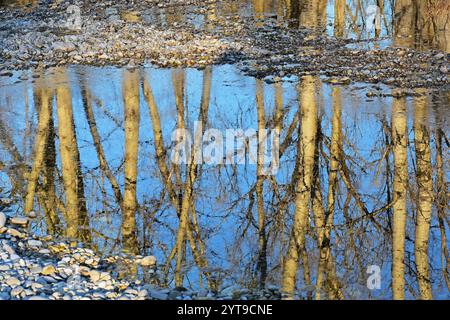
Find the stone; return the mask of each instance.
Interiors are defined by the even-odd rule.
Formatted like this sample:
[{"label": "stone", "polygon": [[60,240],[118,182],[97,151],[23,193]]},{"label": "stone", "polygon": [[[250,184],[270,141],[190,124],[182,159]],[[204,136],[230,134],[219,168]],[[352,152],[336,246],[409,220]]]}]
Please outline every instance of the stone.
[{"label": "stone", "polygon": [[7,265],[0,265],[0,272],[5,271],[11,270],[9,269],[11,268]]},{"label": "stone", "polygon": [[48,276],[54,274],[56,271],[55,267],[52,265],[46,265],[48,266],[44,266],[41,272],[41,274],[42,274],[46,276]]},{"label": "stone", "polygon": [[108,281],[111,280],[111,275],[107,272],[101,272],[100,279],[100,280],[104,281]]},{"label": "stone", "polygon": [[138,293],[139,298],[140,297],[147,297],[148,295],[148,291],[146,289],[144,289],[140,291]]},{"label": "stone", "polygon": [[7,217],[6,216],[3,212],[0,212],[0,228],[3,228],[6,224]]},{"label": "stone", "polygon": [[28,300],[49,300],[49,298],[42,296],[32,296],[27,299]]},{"label": "stone", "polygon": [[36,291],[43,288],[44,286],[42,284],[35,282],[31,284],[31,286],[32,290]]},{"label": "stone", "polygon": [[73,43],[69,42],[65,42],[57,41],[52,45],[52,49],[57,52],[69,52],[74,51],[76,50],[76,46]]},{"label": "stone", "polygon": [[17,230],[12,228],[10,228],[7,230],[7,234],[11,235],[13,237],[20,238],[24,238],[25,236],[24,234]]},{"label": "stone", "polygon": [[28,222],[29,222],[28,218],[24,217],[12,217],[10,221],[11,224],[23,227],[27,226]]},{"label": "stone", "polygon": [[9,255],[13,255],[15,254],[15,250],[9,245],[5,243],[4,245],[3,243],[3,250],[5,250]]},{"label": "stone", "polygon": [[78,272],[79,270],[79,273],[83,276],[87,277],[90,276],[90,271],[91,271],[88,267],[82,266],[80,266]]},{"label": "stone", "polygon": [[15,277],[11,277],[6,280],[6,284],[11,287],[14,288],[20,285],[21,283],[19,279]]},{"label": "stone", "polygon": [[100,272],[96,270],[92,270],[89,272],[89,276],[92,282],[95,283],[99,281],[100,277]]},{"label": "stone", "polygon": [[20,260],[20,256],[19,256],[16,254],[12,254],[10,257],[11,260],[14,261]]},{"label": "stone", "polygon": [[106,294],[106,298],[111,299],[113,299],[117,297],[117,293],[113,292],[109,292]]},{"label": "stone", "polygon": [[40,274],[42,271],[42,267],[38,266],[35,266],[31,268],[30,271],[33,274]]},{"label": "stone", "polygon": [[31,211],[27,213],[27,216],[32,219],[36,218],[37,216],[36,212],[35,211]]},{"label": "stone", "polygon": [[24,288],[20,286],[18,286],[12,289],[10,294],[15,297],[20,295],[24,290]]},{"label": "stone", "polygon": [[56,283],[59,281],[54,278],[49,276],[45,276],[41,278],[43,280],[48,283]]},{"label": "stone", "polygon": [[28,242],[27,242],[30,247],[40,247],[44,244],[41,241],[37,240],[28,240]]},{"label": "stone", "polygon": [[155,266],[156,264],[156,258],[153,256],[147,256],[143,258],[137,261],[139,261],[138,263],[142,266]]}]

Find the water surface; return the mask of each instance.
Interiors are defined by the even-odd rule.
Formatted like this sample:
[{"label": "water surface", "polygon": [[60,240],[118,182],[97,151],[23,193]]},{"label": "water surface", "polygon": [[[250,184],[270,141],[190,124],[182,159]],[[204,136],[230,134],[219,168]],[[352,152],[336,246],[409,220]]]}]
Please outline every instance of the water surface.
[{"label": "water surface", "polygon": [[[182,242],[182,282],[184,286],[197,288],[209,281],[255,288],[261,283],[261,272],[266,274],[266,285],[279,285],[294,213],[299,206],[306,206],[309,215],[304,258],[299,275],[299,288],[316,282],[319,261],[318,228],[320,214],[333,212],[330,243],[331,253],[336,276],[345,298],[391,298],[392,230],[396,193],[406,197],[406,274],[408,298],[418,298],[417,270],[414,254],[414,242],[418,214],[424,210],[432,210],[427,255],[434,298],[450,298],[445,278],[447,237],[449,231],[447,206],[449,93],[416,89],[413,97],[392,98],[393,88],[363,83],[341,86],[325,83],[319,76],[290,77],[271,84],[243,75],[230,64],[202,69],[160,69],[149,66],[134,70],[111,67],[68,66],[39,71],[16,71],[12,77],[0,77],[0,205],[10,216],[34,210],[38,216],[30,227],[36,233],[75,238],[107,255],[122,252],[157,256],[161,271],[167,271],[166,285],[176,282],[177,239],[180,235],[180,218],[185,211],[188,218]],[[174,130],[182,127],[193,133],[195,122],[202,122],[205,129],[216,129],[223,134],[228,129],[280,129],[280,151],[279,170],[273,175],[261,175],[261,165],[248,162],[241,164],[222,164],[176,165],[171,160]],[[322,1],[315,16],[293,1],[252,1],[243,6],[238,2],[217,5],[215,17],[225,19],[229,13],[242,18],[248,15],[285,22],[294,27],[323,27],[328,34],[336,35],[334,3]],[[381,289],[369,290],[366,284],[368,266],[379,266],[382,271]],[[309,179],[311,199],[307,204],[295,202],[300,179]],[[314,146],[313,171],[306,170],[305,155],[308,147]],[[386,16],[386,26],[377,37],[389,36],[392,16]],[[195,12],[179,19],[191,19],[201,27],[204,23]],[[365,38],[351,28],[345,28],[344,36]],[[243,151],[249,159],[245,143],[223,153]],[[442,39],[429,45],[448,51]],[[395,44],[396,38],[388,37],[386,45]],[[421,41],[406,44],[422,48]],[[210,137],[203,142],[205,147],[212,142]],[[397,160],[404,158],[402,171]],[[348,1],[349,8],[353,10],[353,1]],[[299,293],[308,298],[307,290]]]}]

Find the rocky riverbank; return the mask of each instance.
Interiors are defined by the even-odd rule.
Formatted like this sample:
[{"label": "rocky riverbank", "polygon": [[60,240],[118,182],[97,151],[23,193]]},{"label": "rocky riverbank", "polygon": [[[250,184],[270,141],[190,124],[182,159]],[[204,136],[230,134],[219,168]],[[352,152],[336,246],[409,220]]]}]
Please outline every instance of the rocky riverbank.
[{"label": "rocky riverbank", "polygon": [[[244,73],[271,82],[290,76],[316,75],[325,77],[330,83],[347,84],[357,81],[373,83],[382,83],[399,88],[423,88],[449,89],[449,55],[435,51],[420,51],[408,48],[365,49],[361,41],[335,38],[310,28],[290,28],[272,19],[258,20],[252,16],[241,17],[237,13],[225,16],[215,15],[211,22],[206,18],[220,1],[169,1],[155,0],[136,3],[132,2],[85,1],[41,2],[37,7],[27,10],[23,8],[0,8],[0,75],[11,75],[11,70],[28,69],[43,69],[56,65],[77,64],[126,66],[130,69],[147,63],[163,67],[187,67],[202,68],[211,64],[236,63]],[[70,5],[75,5],[80,9],[79,22],[73,19],[73,10]],[[177,15],[184,18],[169,18],[168,8],[172,8]],[[405,90],[403,94],[411,94],[412,90]]]},{"label": "rocky riverbank", "polygon": [[[50,236],[39,237],[28,233],[26,228],[30,220],[26,217],[19,217],[9,218],[4,214],[0,212],[0,300],[143,300],[161,300],[176,299],[181,300],[204,299],[281,299],[278,288],[270,287],[266,290],[253,292],[236,286],[225,287],[217,292],[213,292],[206,290],[191,290],[184,288],[162,288],[157,286],[159,274],[157,260],[152,256],[131,256],[121,255],[102,257],[92,249],[85,248],[80,244],[54,239]],[[137,272],[145,273],[144,280],[139,277],[128,277],[124,275]]]}]

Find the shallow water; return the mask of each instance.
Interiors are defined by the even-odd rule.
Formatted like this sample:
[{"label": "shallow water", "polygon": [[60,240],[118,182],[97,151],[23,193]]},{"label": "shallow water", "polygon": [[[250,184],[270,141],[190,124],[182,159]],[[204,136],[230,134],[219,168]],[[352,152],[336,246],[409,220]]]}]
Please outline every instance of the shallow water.
[{"label": "shallow water", "polygon": [[[183,267],[185,286],[199,287],[199,279],[212,274],[226,283],[235,283],[249,287],[257,287],[259,272],[261,211],[264,216],[264,240],[267,247],[267,284],[280,285],[281,262],[286,251],[295,210],[303,204],[294,202],[300,179],[310,179],[312,191],[317,190],[315,201],[308,209],[309,215],[306,246],[312,281],[316,280],[319,255],[317,247],[317,215],[334,201],[334,221],[330,242],[339,281],[347,298],[391,298],[392,224],[395,193],[403,187],[407,196],[406,268],[407,298],[417,298],[416,266],[414,259],[415,224],[419,209],[432,209],[428,257],[434,298],[450,298],[444,277],[441,241],[449,230],[446,191],[449,175],[448,138],[449,92],[430,93],[418,88],[414,97],[394,99],[390,87],[358,83],[347,86],[337,86],[323,82],[317,76],[291,77],[271,85],[243,75],[232,65],[220,65],[203,69],[160,69],[150,66],[132,71],[123,68],[73,66],[50,69],[41,73],[34,71],[15,72],[13,77],[0,77],[0,190],[3,210],[12,216],[33,209],[38,215],[30,227],[39,234],[52,233],[63,237],[75,231],[77,237],[106,255],[121,252],[155,255],[163,266],[175,246],[185,197],[192,240],[184,243],[187,255]],[[225,137],[226,129],[280,129],[280,152],[279,169],[272,175],[263,175],[244,144],[224,149],[221,160],[244,149],[246,161],[242,164],[200,164],[195,168],[189,165],[176,165],[170,158],[177,144],[173,138],[174,130],[182,125],[194,136],[195,124],[202,120],[204,129],[217,129]],[[381,289],[369,290],[366,284],[368,266],[377,265],[382,269]],[[394,152],[400,149],[407,153],[406,173],[394,168]],[[304,156],[308,147],[314,146],[313,172],[307,172]],[[401,145],[398,133],[392,134],[393,128],[404,127],[407,144]],[[243,15],[252,14],[260,1],[241,10]],[[266,5],[263,10],[269,18],[276,12],[273,5]],[[203,149],[220,139],[219,133],[214,140],[204,138]],[[176,258],[172,262],[168,280],[172,284]],[[163,147],[161,156],[157,156],[158,141]],[[300,283],[304,286],[308,283],[299,275]],[[326,11],[329,15],[333,7],[330,3]],[[154,99],[154,104],[148,99],[150,91]],[[162,135],[158,137],[158,122]]]},{"label": "shallow water", "polygon": [[[89,218],[89,237],[102,253],[116,252],[121,249],[121,211],[104,168],[99,168],[99,158],[88,122],[86,104],[91,108],[106,162],[120,189],[124,191],[125,139],[132,144],[138,142],[136,193],[137,205],[137,251],[142,254],[155,254],[162,262],[174,244],[178,222],[176,211],[167,196],[167,184],[162,180],[155,154],[155,136],[147,102],[143,95],[142,82],[147,81],[153,93],[159,115],[169,171],[173,173],[176,167],[169,160],[171,152],[171,136],[177,125],[177,113],[174,79],[176,88],[183,94],[184,122],[190,131],[198,117],[204,84],[210,82],[210,101],[206,128],[215,128],[224,134],[226,129],[257,129],[258,107],[256,95],[264,95],[264,115],[267,128],[272,128],[277,106],[282,108],[281,140],[282,146],[291,125],[292,137],[280,159],[280,167],[278,173],[263,180],[263,204],[267,219],[268,241],[269,280],[276,284],[279,278],[280,244],[286,245],[287,234],[294,209],[294,198],[289,190],[297,155],[298,121],[294,118],[299,112],[298,96],[317,106],[316,115],[320,123],[322,151],[317,162],[323,196],[327,195],[329,159],[328,145],[331,134],[333,115],[342,112],[339,124],[342,128],[341,142],[345,161],[354,191],[349,191],[340,174],[336,196],[334,253],[342,266],[339,272],[348,284],[363,283],[353,262],[358,254],[363,269],[369,264],[379,265],[389,272],[390,250],[389,232],[391,225],[392,209],[384,210],[376,215],[376,224],[367,218],[352,198],[351,193],[356,191],[370,213],[384,206],[392,199],[393,168],[390,129],[393,103],[399,103],[407,109],[404,119],[408,126],[408,147],[410,195],[408,201],[409,227],[413,233],[417,189],[414,121],[419,121],[428,135],[426,142],[431,154],[430,170],[436,177],[436,132],[448,132],[448,94],[394,100],[390,97],[369,99],[365,95],[372,88],[363,84],[342,87],[321,83],[320,79],[310,77],[269,85],[241,75],[231,65],[213,67],[211,71],[154,69],[150,67],[132,72],[115,68],[74,67],[50,70],[36,80],[26,73],[30,80],[16,81],[16,77],[1,79],[1,134],[2,188],[5,197],[17,200],[20,206],[11,206],[11,213],[22,213],[27,182],[12,187],[20,175],[26,182],[27,173],[36,163],[38,156],[35,152],[42,139],[37,129],[39,125],[39,89],[44,88],[67,90],[66,101],[61,96],[52,99],[53,137],[42,148],[44,163],[38,164],[39,178],[34,210],[40,215],[31,228],[39,232],[46,231],[44,198],[48,198],[45,187],[46,179],[54,180],[55,194],[63,208],[68,196],[66,190],[62,168],[74,167],[83,184],[83,196],[76,201],[85,202]],[[200,165],[194,185],[194,202],[201,237],[204,243],[209,266],[228,269],[230,279],[246,283],[254,272],[254,260],[257,253],[257,207],[254,203],[257,180],[257,165],[247,163],[236,165]],[[76,156],[62,161],[59,123],[66,114],[57,112],[63,103],[66,107],[72,103],[73,119],[64,119],[73,123],[76,135],[73,142],[79,152],[79,163]],[[429,251],[437,291],[442,282],[440,259],[440,234],[434,210]],[[124,96],[130,95],[126,90],[139,94],[139,119],[124,120]],[[171,180],[179,194],[183,194],[186,178],[184,169],[181,165],[179,180],[171,173]],[[446,144],[442,141],[444,166],[441,173],[448,179]],[[351,219],[356,221],[351,228],[358,233],[357,239],[351,240],[348,231]],[[57,164],[48,171],[45,166],[55,155]],[[311,258],[314,262],[314,235],[310,234]],[[189,259],[188,269],[193,271],[195,263]],[[357,247],[350,249],[349,241],[357,241]],[[131,131],[126,138],[126,120]],[[74,175],[66,184],[76,184]],[[58,211],[61,222],[65,225],[62,213]]]},{"label": "shallow water", "polygon": [[450,16],[448,5],[445,1],[437,1],[432,5],[411,0],[383,1],[339,0],[335,1],[319,0],[238,0],[219,2],[200,10],[194,6],[180,10],[176,7],[163,9],[157,8],[149,9],[141,13],[141,19],[164,26],[174,23],[187,22],[200,29],[214,30],[225,23],[240,23],[250,18],[254,19],[262,25],[270,21],[276,24],[293,28],[309,28],[321,33],[340,38],[358,40],[350,46],[362,48],[384,48],[390,46],[396,46],[412,48],[421,50],[434,49],[450,53],[450,33],[446,22]]}]

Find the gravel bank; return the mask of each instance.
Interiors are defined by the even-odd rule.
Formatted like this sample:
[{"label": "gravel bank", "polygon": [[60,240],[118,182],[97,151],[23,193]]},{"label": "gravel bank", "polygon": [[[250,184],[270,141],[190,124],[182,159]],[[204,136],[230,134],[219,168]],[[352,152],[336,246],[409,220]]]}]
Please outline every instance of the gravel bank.
[{"label": "gravel bank", "polygon": [[[407,48],[364,49],[360,41],[348,39],[337,39],[307,28],[291,29],[270,19],[258,22],[251,16],[244,19],[236,15],[218,16],[212,21],[197,24],[198,17],[204,18],[213,8],[211,4],[221,1],[155,1],[125,2],[66,1],[55,4],[44,2],[31,10],[7,8],[0,9],[0,75],[10,75],[12,69],[41,69],[57,65],[76,64],[125,66],[132,68],[146,63],[164,67],[188,67],[201,68],[211,64],[236,63],[244,73],[273,82],[288,76],[300,76],[308,74],[324,76],[330,83],[347,84],[357,81],[373,83],[382,83],[399,88],[420,88],[449,89],[449,54],[430,50],[425,52]],[[69,6],[74,4],[81,8],[81,28],[68,28],[66,22],[70,20]],[[167,13],[169,7],[179,14],[187,13],[184,20],[168,19],[162,23],[158,17]],[[412,92],[405,89],[405,94]]]},{"label": "gravel bank", "polygon": [[[49,236],[39,237],[31,235],[26,231],[29,220],[23,217],[8,218],[0,212],[0,300],[149,300],[162,300],[175,299],[179,300],[232,299],[280,299],[281,295],[276,287],[270,287],[265,290],[254,292],[235,286],[230,286],[223,288],[218,292],[213,292],[206,290],[195,291],[184,288],[162,288],[157,285],[161,276],[158,270],[158,263],[154,256],[128,256],[124,255],[104,257],[99,256],[94,250],[86,248],[79,244],[67,242],[55,239]],[[138,270],[145,277],[129,277],[133,270]]]}]

